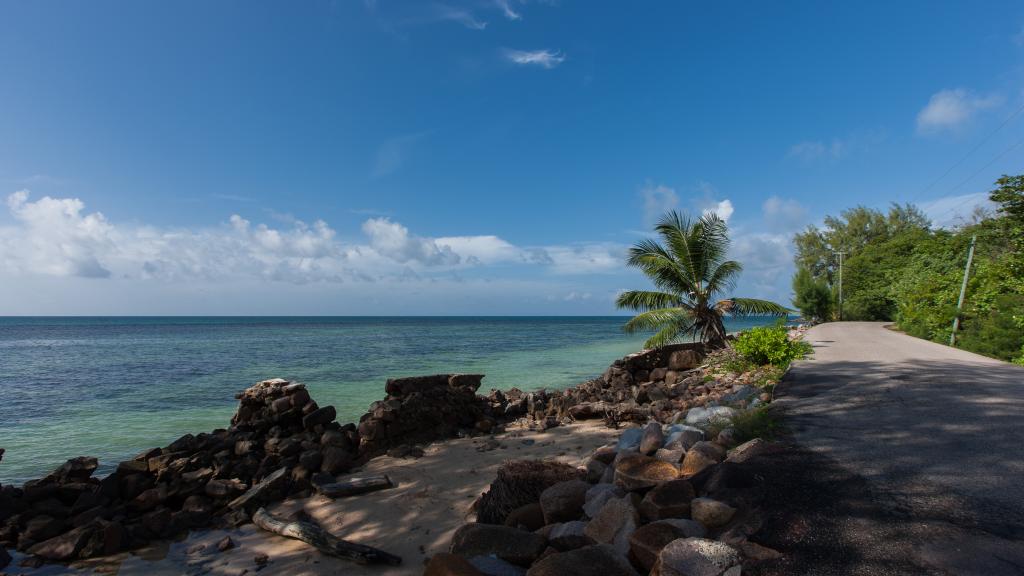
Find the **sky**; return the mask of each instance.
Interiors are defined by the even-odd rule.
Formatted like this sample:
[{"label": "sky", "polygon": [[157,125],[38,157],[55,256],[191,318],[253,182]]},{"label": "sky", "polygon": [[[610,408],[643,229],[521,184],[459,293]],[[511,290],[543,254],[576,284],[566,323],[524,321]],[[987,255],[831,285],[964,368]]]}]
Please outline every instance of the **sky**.
[{"label": "sky", "polygon": [[745,268],[733,295],[791,301],[792,235],[849,206],[915,202],[940,226],[954,226],[981,204],[998,175],[1020,173],[1024,152],[1024,6],[1018,2],[817,2],[534,0],[351,0],[295,2],[37,2],[0,2],[0,315],[614,315],[614,297],[623,290],[650,286],[624,263],[626,252],[666,210],[718,213],[731,226],[732,254]]}]

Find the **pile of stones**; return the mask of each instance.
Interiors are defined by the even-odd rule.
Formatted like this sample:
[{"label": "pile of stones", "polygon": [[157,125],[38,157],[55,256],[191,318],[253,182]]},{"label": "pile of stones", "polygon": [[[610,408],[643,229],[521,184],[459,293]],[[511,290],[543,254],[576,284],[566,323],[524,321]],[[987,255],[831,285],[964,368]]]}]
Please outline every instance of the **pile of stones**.
[{"label": "pile of stones", "polygon": [[[18,487],[0,486],[0,564],[8,557],[5,547],[12,547],[28,555],[27,563],[62,562],[107,555],[143,546],[154,540],[170,538],[196,528],[230,526],[248,522],[253,511],[261,505],[289,497],[302,498],[368,459],[400,447],[459,435],[488,432],[497,424],[490,399],[475,395],[483,375],[441,375],[388,380],[386,400],[375,402],[358,423],[338,424],[334,406],[319,406],[303,385],[280,379],[261,381],[238,395],[239,404],[228,429],[183,436],[165,447],[151,449],[121,463],[104,478],[93,477],[100,464],[95,457],[72,458],[49,475]],[[505,405],[501,413],[516,414]]]},{"label": "pile of stones", "polygon": [[[597,449],[569,479],[546,472],[552,483],[533,492],[518,489],[518,506],[501,518],[494,518],[492,506],[478,513],[477,522],[465,524],[454,533],[448,553],[434,555],[426,565],[425,576],[557,576],[561,575],[630,576],[645,574],[664,576],[739,576],[744,566],[779,557],[778,552],[748,540],[762,525],[756,509],[759,496],[756,475],[746,472],[747,463],[770,457],[776,447],[758,438],[735,447],[733,430],[723,430],[712,440],[705,439],[705,428],[685,425],[664,426],[652,421],[642,428],[627,428],[617,442]],[[509,494],[510,473],[500,474],[481,501],[492,493]],[[528,461],[508,463],[516,468],[521,484]],[[552,467],[551,462],[537,462],[536,466]]]},{"label": "pile of stones", "polygon": [[[690,408],[711,405],[731,406],[737,408],[748,408],[768,400],[767,394],[751,384],[751,377],[745,374],[711,374],[708,366],[701,366],[707,352],[701,344],[679,344],[632,354],[616,361],[599,377],[563,391],[541,391],[522,395],[526,400],[526,412],[534,422],[549,425],[566,420],[604,419],[610,423],[642,423],[652,420],[664,423],[679,422]],[[495,411],[500,412],[500,402],[492,402]]]}]

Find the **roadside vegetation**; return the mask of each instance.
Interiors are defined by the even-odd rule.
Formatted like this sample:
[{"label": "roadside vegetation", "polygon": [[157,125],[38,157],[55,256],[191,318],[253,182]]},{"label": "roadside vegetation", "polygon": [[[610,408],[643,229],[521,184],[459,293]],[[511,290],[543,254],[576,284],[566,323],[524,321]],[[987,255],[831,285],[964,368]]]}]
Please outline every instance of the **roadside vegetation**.
[{"label": "roadside vegetation", "polygon": [[956,340],[957,347],[997,358],[1024,364],[1024,176],[1002,176],[988,197],[998,206],[994,212],[980,211],[954,229],[936,228],[920,210],[912,205],[893,205],[887,213],[859,206],[826,218],[823,228],[812,226],[795,236],[797,272],[793,280],[794,304],[806,318],[820,321],[838,318],[838,250],[846,253],[843,265],[844,320],[890,320],[910,335],[948,344],[971,239],[976,236],[976,247]]}]

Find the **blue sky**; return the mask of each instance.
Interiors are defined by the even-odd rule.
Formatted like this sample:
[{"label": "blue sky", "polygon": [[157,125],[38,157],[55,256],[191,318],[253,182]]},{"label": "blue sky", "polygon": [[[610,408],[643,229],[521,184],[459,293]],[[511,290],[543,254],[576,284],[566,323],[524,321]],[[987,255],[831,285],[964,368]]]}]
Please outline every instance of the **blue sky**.
[{"label": "blue sky", "polygon": [[1024,6],[1014,2],[794,2],[426,1],[353,0],[332,2],[0,2],[0,268],[0,314],[607,314],[618,291],[645,285],[642,277],[622,267],[623,253],[664,209],[714,210],[729,218],[736,256],[747,268],[735,294],[788,301],[793,232],[851,204],[884,207],[891,201],[920,203],[941,224],[950,224],[978,204],[998,174],[1020,172],[1024,118]]}]

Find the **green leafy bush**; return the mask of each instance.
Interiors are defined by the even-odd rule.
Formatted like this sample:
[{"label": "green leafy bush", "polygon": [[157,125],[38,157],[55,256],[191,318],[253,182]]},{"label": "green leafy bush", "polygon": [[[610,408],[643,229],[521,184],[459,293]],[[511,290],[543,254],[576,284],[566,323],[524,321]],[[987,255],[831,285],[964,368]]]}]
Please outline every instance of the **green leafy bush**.
[{"label": "green leafy bush", "polygon": [[758,366],[770,364],[776,366],[787,366],[792,360],[804,357],[810,352],[810,345],[803,341],[789,339],[786,328],[781,325],[770,327],[758,327],[743,333],[734,342],[733,347],[748,361]]}]

